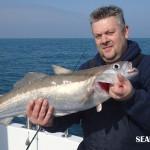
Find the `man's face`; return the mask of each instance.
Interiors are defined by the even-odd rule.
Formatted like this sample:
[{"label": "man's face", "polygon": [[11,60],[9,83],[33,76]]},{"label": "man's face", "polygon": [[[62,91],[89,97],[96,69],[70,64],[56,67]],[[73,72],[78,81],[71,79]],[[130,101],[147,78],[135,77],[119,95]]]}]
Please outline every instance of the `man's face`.
[{"label": "man's face", "polygon": [[95,22],[92,25],[92,30],[95,40],[98,50],[103,60],[107,63],[111,63],[116,61],[121,57],[123,52],[124,52],[127,47],[128,29],[128,27],[122,28],[119,22],[116,17],[108,17]]}]

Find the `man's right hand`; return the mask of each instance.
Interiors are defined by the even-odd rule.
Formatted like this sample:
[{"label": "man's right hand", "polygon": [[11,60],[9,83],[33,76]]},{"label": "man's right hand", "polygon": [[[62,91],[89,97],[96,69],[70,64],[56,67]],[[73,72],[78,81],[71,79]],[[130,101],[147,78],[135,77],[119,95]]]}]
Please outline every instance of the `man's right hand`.
[{"label": "man's right hand", "polygon": [[47,99],[39,99],[35,100],[29,101],[28,105],[27,103],[26,112],[27,116],[32,123],[35,124],[42,126],[48,127],[52,126],[53,120],[53,116],[54,108],[50,105],[49,104]]}]

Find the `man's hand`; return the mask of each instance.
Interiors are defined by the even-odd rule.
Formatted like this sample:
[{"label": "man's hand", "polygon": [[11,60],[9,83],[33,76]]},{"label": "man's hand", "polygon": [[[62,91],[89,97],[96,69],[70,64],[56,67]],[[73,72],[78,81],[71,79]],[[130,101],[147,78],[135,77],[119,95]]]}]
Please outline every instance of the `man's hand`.
[{"label": "man's hand", "polygon": [[26,111],[27,116],[32,123],[35,124],[47,127],[52,125],[53,120],[53,116],[54,108],[48,104],[48,100],[44,99],[37,99],[39,100],[34,100],[29,102],[27,106]]},{"label": "man's hand", "polygon": [[117,75],[117,80],[115,84],[110,86],[109,91],[110,96],[114,99],[119,100],[127,100],[133,95],[134,91],[134,90],[130,81],[120,74]]}]

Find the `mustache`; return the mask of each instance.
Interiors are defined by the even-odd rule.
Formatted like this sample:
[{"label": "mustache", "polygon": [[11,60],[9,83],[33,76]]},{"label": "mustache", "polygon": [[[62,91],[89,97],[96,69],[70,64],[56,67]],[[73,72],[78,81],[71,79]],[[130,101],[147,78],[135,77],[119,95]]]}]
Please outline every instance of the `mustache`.
[{"label": "mustache", "polygon": [[101,44],[100,46],[103,50],[104,49],[108,47],[112,47],[113,45],[114,44],[110,41],[111,42],[106,42]]}]

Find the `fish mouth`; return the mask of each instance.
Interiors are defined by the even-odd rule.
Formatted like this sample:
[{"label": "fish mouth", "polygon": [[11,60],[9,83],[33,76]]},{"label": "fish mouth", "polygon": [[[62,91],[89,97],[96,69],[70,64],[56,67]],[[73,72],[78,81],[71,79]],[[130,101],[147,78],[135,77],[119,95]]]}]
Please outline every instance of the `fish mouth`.
[{"label": "fish mouth", "polygon": [[135,68],[131,68],[133,69],[129,69],[128,72],[129,73],[138,73],[138,70]]},{"label": "fish mouth", "polygon": [[102,90],[106,92],[107,93],[109,93],[110,83],[102,82],[98,82],[97,81],[96,86],[99,90]]},{"label": "fish mouth", "polygon": [[133,67],[131,62],[128,62],[128,66],[129,68],[127,72],[131,77],[137,75],[139,73],[138,69],[137,69]]}]

